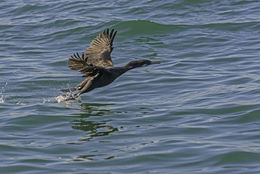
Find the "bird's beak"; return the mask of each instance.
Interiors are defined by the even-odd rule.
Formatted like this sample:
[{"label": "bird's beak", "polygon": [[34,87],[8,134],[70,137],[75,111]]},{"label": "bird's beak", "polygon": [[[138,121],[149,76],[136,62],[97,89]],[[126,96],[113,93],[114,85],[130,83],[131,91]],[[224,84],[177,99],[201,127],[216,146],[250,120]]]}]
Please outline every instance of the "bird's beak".
[{"label": "bird's beak", "polygon": [[162,62],[158,61],[152,61],[151,64],[160,64]]}]

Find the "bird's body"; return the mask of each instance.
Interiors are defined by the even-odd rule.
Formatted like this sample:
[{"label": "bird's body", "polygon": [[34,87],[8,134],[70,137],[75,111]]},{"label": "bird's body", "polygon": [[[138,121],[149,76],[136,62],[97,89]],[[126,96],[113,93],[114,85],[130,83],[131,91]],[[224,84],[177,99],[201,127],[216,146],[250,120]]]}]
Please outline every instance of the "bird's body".
[{"label": "bird's body", "polygon": [[80,91],[74,95],[73,94],[73,98],[77,98],[83,93],[85,93],[97,88],[105,86],[113,82],[117,78],[124,73],[131,69],[142,66],[151,64],[155,62],[148,60],[140,60],[132,61],[121,67],[114,67],[112,61],[111,56],[110,56],[113,49],[113,41],[115,37],[117,32],[112,29],[111,32],[107,28],[103,33],[99,34],[91,43],[85,52],[81,57],[78,53],[73,55],[69,60],[69,67],[73,70],[78,70],[84,74],[85,80],[84,80],[74,88],[67,89],[63,89],[60,91],[67,92],[72,92],[78,90]]}]

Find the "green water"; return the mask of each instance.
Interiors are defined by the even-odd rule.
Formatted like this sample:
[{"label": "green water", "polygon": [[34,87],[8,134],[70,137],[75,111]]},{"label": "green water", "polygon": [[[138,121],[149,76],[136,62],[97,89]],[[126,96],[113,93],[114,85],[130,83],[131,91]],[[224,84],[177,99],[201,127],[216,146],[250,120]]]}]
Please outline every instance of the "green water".
[{"label": "green water", "polygon": [[[226,0],[209,1],[205,0],[159,1],[152,0],[114,1],[90,1],[70,0],[64,1],[2,0],[0,4],[0,136],[0,174],[36,174],[49,173],[53,174],[118,173],[179,173],[214,174],[224,173],[235,174],[255,174],[260,172],[260,90],[259,86],[260,82],[260,19],[260,1]],[[80,100],[58,103],[56,97],[61,95],[60,89],[74,86],[83,80],[79,72],[71,71],[67,66],[67,60],[74,52],[84,52],[91,40],[106,28],[115,28],[118,32],[114,44],[115,48],[112,54],[114,65],[122,65],[129,61],[137,59],[148,59],[162,62],[158,64],[131,70],[106,87],[94,90],[81,96]]]}]

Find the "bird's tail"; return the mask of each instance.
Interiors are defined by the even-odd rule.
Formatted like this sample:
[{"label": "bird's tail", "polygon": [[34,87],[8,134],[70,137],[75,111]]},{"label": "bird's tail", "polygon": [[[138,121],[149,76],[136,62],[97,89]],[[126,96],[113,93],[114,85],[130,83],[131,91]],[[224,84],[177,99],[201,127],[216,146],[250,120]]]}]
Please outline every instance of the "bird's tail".
[{"label": "bird's tail", "polygon": [[69,60],[68,65],[72,70],[79,70],[83,68],[86,64],[86,61],[83,59],[84,55],[83,53],[81,57],[77,52],[76,54],[75,54],[72,56],[71,57]]}]

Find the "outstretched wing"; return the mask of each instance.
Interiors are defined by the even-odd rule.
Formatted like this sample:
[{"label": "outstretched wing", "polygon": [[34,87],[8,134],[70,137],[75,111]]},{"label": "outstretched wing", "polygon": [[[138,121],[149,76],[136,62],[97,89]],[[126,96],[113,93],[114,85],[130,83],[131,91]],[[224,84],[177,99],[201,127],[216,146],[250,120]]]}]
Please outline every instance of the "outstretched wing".
[{"label": "outstretched wing", "polygon": [[78,70],[86,76],[94,76],[99,73],[99,74],[108,72],[105,68],[105,67],[98,66],[88,63],[87,62],[89,61],[85,61],[84,58],[84,52],[81,57],[78,53],[76,53],[69,59],[69,63],[68,66],[73,70]]},{"label": "outstretched wing", "polygon": [[85,61],[83,57],[84,57],[84,52],[81,57],[79,54],[80,53],[76,53],[72,55],[68,62],[68,67],[69,65],[70,69],[75,70],[79,70],[83,68],[83,67],[87,65],[87,61]]},{"label": "outstretched wing", "polygon": [[94,76],[98,74],[101,74],[109,72],[105,69],[106,68],[96,66],[91,64],[89,65],[88,65],[81,69],[80,72],[84,74],[83,76],[87,77],[88,76]]},{"label": "outstretched wing", "polygon": [[96,66],[105,67],[112,67],[113,65],[111,58],[111,56],[110,56],[113,49],[113,41],[116,35],[117,31],[116,32],[113,28],[110,32],[109,29],[106,29],[93,40],[90,45],[85,52],[83,60],[85,60],[88,64],[92,64]]}]

